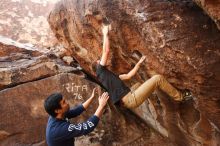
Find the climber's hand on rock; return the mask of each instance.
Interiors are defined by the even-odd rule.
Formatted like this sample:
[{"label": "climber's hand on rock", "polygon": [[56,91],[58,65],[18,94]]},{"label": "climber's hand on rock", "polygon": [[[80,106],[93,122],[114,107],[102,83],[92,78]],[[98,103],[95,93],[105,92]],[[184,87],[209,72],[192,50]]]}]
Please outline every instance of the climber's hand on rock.
[{"label": "climber's hand on rock", "polygon": [[99,97],[98,101],[99,99],[99,106],[103,108],[104,106],[105,108],[105,104],[106,105],[109,98],[109,96],[107,92],[105,92]]},{"label": "climber's hand on rock", "polygon": [[97,95],[97,88],[95,87],[92,92],[91,97],[92,98],[96,97],[95,96],[96,93]]}]

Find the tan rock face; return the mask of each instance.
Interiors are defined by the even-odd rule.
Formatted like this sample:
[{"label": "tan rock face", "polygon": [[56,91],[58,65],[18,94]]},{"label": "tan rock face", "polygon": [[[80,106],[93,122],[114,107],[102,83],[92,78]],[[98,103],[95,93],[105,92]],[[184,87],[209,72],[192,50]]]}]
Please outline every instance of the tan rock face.
[{"label": "tan rock face", "polygon": [[45,54],[34,49],[30,47],[25,47],[24,45],[20,44],[19,43],[20,47],[16,46],[12,46],[14,45],[12,42],[8,41],[7,44],[0,42],[0,89],[5,89],[3,88],[14,86],[23,83],[41,79],[43,78],[52,76],[59,73],[69,72],[73,72],[77,70],[74,67],[66,66],[62,60],[57,58],[55,57],[57,56],[47,53]]},{"label": "tan rock face", "polygon": [[1,12],[0,13],[0,35],[10,38],[17,41],[21,43],[25,43],[32,44],[39,47],[48,47],[52,46],[56,43],[56,39],[52,33],[48,24],[47,19],[49,13],[52,9],[54,5],[58,0],[1,0],[0,5]]},{"label": "tan rock face", "polygon": [[220,64],[220,33],[215,24],[197,5],[190,1],[153,1],[149,0],[145,1],[105,1],[107,0],[89,1],[65,0],[58,3],[48,19],[51,27],[58,40],[64,44],[84,69],[92,74],[91,67],[91,63],[100,57],[102,44],[101,27],[103,19],[108,19],[112,24],[112,31],[110,32],[111,44],[111,53],[108,64],[110,69],[117,74],[128,72],[137,61],[141,55],[147,55],[147,60],[145,65],[143,65],[138,74],[131,82],[128,82],[129,85],[137,81],[143,81],[153,74],[158,73],[163,74],[172,84],[181,89],[190,89],[196,97],[195,101],[190,101],[186,103],[177,103],[172,101],[167,97],[160,93],[150,98],[140,108],[136,109],[136,113],[138,114],[162,134],[167,135],[175,144],[182,145],[196,145],[200,144],[209,145],[218,145],[220,141],[220,124],[219,115],[220,87],[219,83],[220,79],[220,72],[219,68]]},{"label": "tan rock face", "polygon": [[220,10],[219,12],[220,6],[220,0],[213,0],[215,1],[211,0],[194,0],[207,14],[211,17],[218,27],[219,30],[220,28]]}]

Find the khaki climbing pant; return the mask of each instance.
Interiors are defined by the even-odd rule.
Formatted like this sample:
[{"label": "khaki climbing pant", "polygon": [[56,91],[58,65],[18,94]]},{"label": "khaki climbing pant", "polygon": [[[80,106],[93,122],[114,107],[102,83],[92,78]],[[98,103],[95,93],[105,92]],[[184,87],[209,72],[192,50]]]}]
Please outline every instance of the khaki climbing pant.
[{"label": "khaki climbing pant", "polygon": [[135,108],[142,104],[152,93],[153,92],[158,88],[159,88],[166,93],[175,100],[177,101],[181,101],[183,97],[182,96],[181,92],[180,92],[175,88],[161,75],[155,75],[146,81],[136,89],[130,92],[122,98],[123,107],[124,106],[127,108]]}]

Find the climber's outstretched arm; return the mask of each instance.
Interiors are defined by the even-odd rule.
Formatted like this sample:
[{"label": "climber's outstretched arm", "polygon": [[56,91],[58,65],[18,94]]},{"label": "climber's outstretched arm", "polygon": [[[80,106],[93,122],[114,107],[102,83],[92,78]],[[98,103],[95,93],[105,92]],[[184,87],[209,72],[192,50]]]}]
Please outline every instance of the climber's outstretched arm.
[{"label": "climber's outstretched arm", "polygon": [[102,32],[103,34],[103,46],[102,55],[100,63],[103,67],[104,66],[107,64],[107,61],[110,49],[110,44],[108,36],[108,26],[103,26]]},{"label": "climber's outstretched arm", "polygon": [[146,59],[146,56],[142,56],[141,58],[135,66],[129,73],[125,74],[118,75],[120,76],[118,77],[122,80],[127,80],[132,78],[130,77],[133,77],[137,72],[140,67],[141,63]]}]

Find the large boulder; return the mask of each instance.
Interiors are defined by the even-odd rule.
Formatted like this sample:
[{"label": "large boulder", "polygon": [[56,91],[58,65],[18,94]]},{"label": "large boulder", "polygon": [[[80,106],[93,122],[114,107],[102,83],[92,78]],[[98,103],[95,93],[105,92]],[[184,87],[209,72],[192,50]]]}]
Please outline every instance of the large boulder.
[{"label": "large boulder", "polygon": [[176,145],[219,145],[220,139],[220,113],[219,108],[220,96],[220,69],[219,71],[220,61],[219,53],[220,45],[220,33],[215,24],[196,4],[189,0],[179,1],[166,1],[162,0],[156,1],[149,0],[141,1],[129,0],[131,1],[122,1],[116,0],[112,1],[106,0],[89,1],[65,0],[59,2],[51,13],[48,19],[51,27],[56,37],[63,45],[67,47],[70,53],[89,74],[93,74],[91,64],[101,56],[102,40],[101,30],[102,22],[107,20],[111,22],[112,26],[112,31],[110,32],[111,46],[111,54],[108,63],[110,69],[117,74],[128,72],[142,55],[147,55],[146,64],[143,65],[134,79],[127,84],[129,85],[137,81],[142,82],[152,75],[158,73],[163,75],[176,87],[180,89],[190,89],[196,98],[195,100],[184,103],[178,103],[173,101],[168,97],[160,92],[150,98],[140,107],[134,110],[141,117],[163,135],[169,137]]}]

